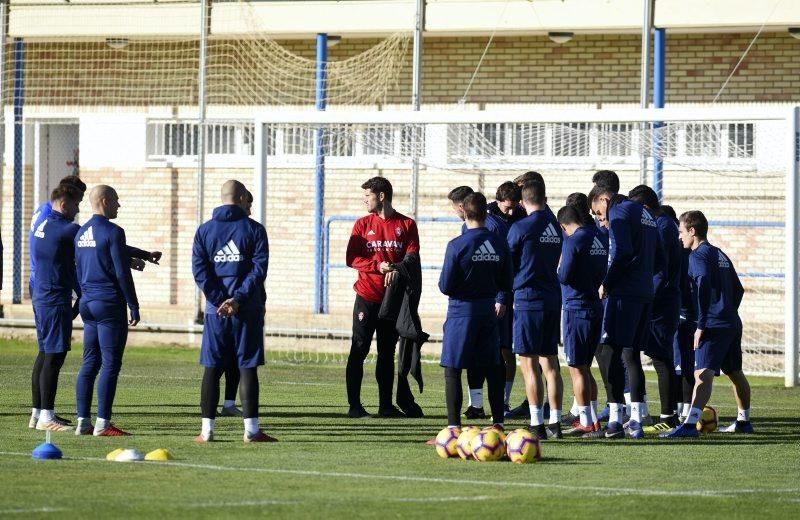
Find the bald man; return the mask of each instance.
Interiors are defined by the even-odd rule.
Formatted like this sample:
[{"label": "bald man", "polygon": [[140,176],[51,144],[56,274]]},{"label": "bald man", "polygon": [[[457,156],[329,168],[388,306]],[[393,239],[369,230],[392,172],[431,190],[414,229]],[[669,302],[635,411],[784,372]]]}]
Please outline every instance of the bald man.
[{"label": "bald man", "polygon": [[[111,186],[99,185],[92,189],[89,196],[93,212],[92,216],[79,230],[75,239],[75,252],[78,281],[82,292],[79,309],[84,325],[84,349],[82,365],[77,379],[76,392],[78,420],[76,435],[112,436],[130,435],[111,423],[112,407],[128,332],[128,326],[136,326],[140,320],[138,300],[131,274],[130,259],[124,230],[110,221],[116,218],[120,207],[119,197]],[[95,425],[91,424],[91,405],[94,384],[99,372],[100,377],[97,387],[97,419]],[[129,320],[126,305],[130,312]]]},{"label": "bald man", "polygon": [[260,430],[258,418],[259,386],[257,367],[264,364],[263,326],[266,297],[264,287],[268,265],[268,241],[265,227],[247,216],[248,200],[246,187],[238,181],[230,180],[223,185],[221,193],[222,205],[214,209],[212,219],[201,225],[195,235],[192,255],[193,273],[196,283],[205,295],[206,303],[200,363],[205,367],[201,388],[201,433],[195,439],[197,443],[213,442],[216,416],[220,393],[220,377],[232,363],[238,366],[240,374],[239,390],[244,421],[244,442],[273,442],[277,440]]}]

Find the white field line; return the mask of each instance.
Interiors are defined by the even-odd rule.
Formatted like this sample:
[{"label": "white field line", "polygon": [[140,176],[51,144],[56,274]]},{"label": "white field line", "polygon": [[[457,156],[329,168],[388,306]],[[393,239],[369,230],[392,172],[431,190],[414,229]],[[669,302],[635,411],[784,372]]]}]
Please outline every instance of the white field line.
[{"label": "white field line", "polygon": [[391,502],[412,503],[426,503],[447,502],[480,501],[498,499],[505,499],[508,497],[498,496],[448,496],[446,497],[430,497],[408,498],[399,498],[390,500]]},{"label": "white field line", "polygon": [[[203,464],[174,461],[166,461],[157,463],[138,463],[137,465],[145,467],[170,466],[180,468],[200,469],[217,471],[293,475],[327,479],[382,480],[401,482],[413,482],[439,484],[453,484],[509,488],[552,489],[572,492],[579,491],[625,495],[648,496],[697,497],[716,497],[725,498],[743,494],[760,495],[768,495],[778,493],[800,493],[800,488],[790,489],[751,489],[704,490],[700,489],[682,490],[666,490],[658,489],[571,485],[563,484],[511,481],[494,481],[414,476],[410,475],[389,475],[341,472],[333,472],[253,467],[236,467],[211,464]],[[107,463],[106,459],[90,457],[67,457],[63,460],[87,461]],[[30,457],[29,453],[0,451],[0,455],[26,457]]]},{"label": "white field line", "polygon": [[16,509],[0,509],[0,515],[11,514],[19,514],[42,513],[53,513],[67,511],[67,509],[46,507],[40,507],[42,508]]},{"label": "white field line", "polygon": [[219,508],[242,507],[267,506],[268,505],[288,505],[299,504],[302,502],[294,501],[270,500],[250,500],[246,501],[242,501],[214,502],[194,504],[181,506],[187,508]]}]

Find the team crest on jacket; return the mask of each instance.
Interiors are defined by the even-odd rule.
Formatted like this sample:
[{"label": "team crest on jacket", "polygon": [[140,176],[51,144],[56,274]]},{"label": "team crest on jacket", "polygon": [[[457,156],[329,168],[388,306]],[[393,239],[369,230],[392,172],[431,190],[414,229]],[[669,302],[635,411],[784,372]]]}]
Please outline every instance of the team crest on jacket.
[{"label": "team crest on jacket", "polygon": [[358,318],[359,322],[361,322],[363,321],[365,316],[363,311],[358,313]]},{"label": "team crest on jacket", "polygon": [[395,228],[395,233],[398,238],[402,235],[402,228],[398,226],[398,227]]}]

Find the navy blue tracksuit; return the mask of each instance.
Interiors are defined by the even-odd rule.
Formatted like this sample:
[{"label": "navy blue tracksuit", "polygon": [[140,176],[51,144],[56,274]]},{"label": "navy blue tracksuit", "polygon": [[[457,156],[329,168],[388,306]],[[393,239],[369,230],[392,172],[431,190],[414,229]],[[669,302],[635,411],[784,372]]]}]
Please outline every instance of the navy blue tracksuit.
[{"label": "navy blue tracksuit", "polygon": [[444,338],[440,366],[451,368],[483,368],[501,364],[497,330],[497,321],[494,306],[497,293],[511,291],[512,267],[507,245],[500,237],[483,227],[469,230],[448,243],[439,282],[439,290],[449,297],[447,317],[444,327]]},{"label": "navy blue tracksuit", "polygon": [[559,223],[549,208],[530,213],[527,217],[512,225],[508,235],[508,243],[514,270],[514,352],[518,354],[549,356],[556,355],[560,334],[561,291],[557,273],[557,268],[561,251],[562,235]]},{"label": "navy blue tracksuit", "polygon": [[558,275],[562,290],[563,310],[562,314],[565,358],[569,366],[591,365],[600,338],[603,310],[598,291],[607,270],[608,245],[606,238],[595,226],[582,226],[577,229],[573,235],[564,238],[561,260],[558,269]]},{"label": "navy blue tracksuit", "polygon": [[676,374],[685,377],[690,377],[693,382],[694,362],[693,337],[697,327],[697,320],[696,299],[688,273],[691,249],[682,249],[680,260],[680,289],[681,301],[679,319],[679,325],[673,340],[673,357]]},{"label": "navy blue tracksuit", "polygon": [[[263,288],[268,270],[268,238],[264,226],[248,217],[243,209],[235,205],[224,205],[214,209],[212,219],[201,225],[195,235],[192,254],[192,267],[194,279],[206,298],[206,303],[200,364],[210,368],[223,368],[235,361],[240,368],[254,368],[264,363],[263,327],[266,296]],[[229,298],[233,298],[239,303],[239,311],[232,317],[222,318],[217,315],[217,308]]]},{"label": "navy blue tracksuit", "polygon": [[72,306],[72,295],[74,291],[80,298],[81,291],[77,281],[74,238],[81,228],[58,211],[51,211],[45,220],[39,223],[34,231],[31,248],[38,259],[38,268],[35,272],[34,289],[32,294],[39,351],[48,354],[58,354],[70,350],[73,317]]},{"label": "navy blue tracksuit", "polygon": [[649,357],[666,361],[671,365],[674,361],[673,348],[673,339],[678,328],[681,300],[680,286],[682,245],[678,235],[678,228],[674,221],[666,215],[659,215],[656,220],[658,235],[658,243],[654,265],[654,274],[653,278],[654,296],[649,334],[644,351]]},{"label": "navy blue tracksuit", "polygon": [[76,386],[78,417],[89,418],[95,377],[99,374],[97,418],[111,419],[112,407],[128,332],[127,304],[132,320],[139,320],[139,305],[130,269],[130,254],[127,248],[124,230],[104,216],[94,214],[80,229],[75,239],[75,254],[78,279],[82,294],[80,305],[80,314],[84,323],[84,350],[83,361]]}]

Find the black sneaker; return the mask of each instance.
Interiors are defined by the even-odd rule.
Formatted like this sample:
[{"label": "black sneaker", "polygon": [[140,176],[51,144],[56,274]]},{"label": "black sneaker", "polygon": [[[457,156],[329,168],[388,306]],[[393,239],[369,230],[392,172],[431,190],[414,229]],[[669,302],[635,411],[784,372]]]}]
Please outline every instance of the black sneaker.
[{"label": "black sneaker", "polygon": [[544,424],[536,426],[528,426],[528,430],[532,433],[537,436],[539,440],[547,440],[547,430]]},{"label": "black sneaker", "polygon": [[348,412],[348,417],[353,418],[361,418],[366,417],[370,415],[360,404],[356,406],[351,406]]},{"label": "black sneaker", "polygon": [[529,405],[527,400],[524,400],[519,406],[510,410],[506,416],[508,418],[530,418],[530,410]]},{"label": "black sneaker", "polygon": [[563,437],[560,423],[554,423],[556,424],[551,424],[546,427],[547,433],[548,438],[562,439]]},{"label": "black sneaker", "polygon": [[570,412],[569,412],[561,417],[561,424],[565,426],[569,426],[573,425],[576,421],[580,421],[580,418],[578,416],[574,415]]},{"label": "black sneaker", "polygon": [[424,413],[420,406],[416,402],[413,402],[401,405],[398,405],[400,409],[406,417],[413,418],[420,418],[424,417]]},{"label": "black sneaker", "polygon": [[377,417],[382,418],[402,418],[407,416],[404,413],[394,406],[385,407],[379,408],[378,412]]},{"label": "black sneaker", "polygon": [[475,419],[485,419],[486,415],[483,408],[478,408],[470,406],[464,413],[464,416],[468,419],[474,420]]},{"label": "black sneaker", "polygon": [[606,439],[606,432],[605,428],[600,428],[592,432],[588,432],[582,435],[581,438],[586,439]]},{"label": "black sneaker", "polygon": [[57,415],[54,415],[55,420],[56,420],[67,425],[72,425],[72,422],[68,419],[62,417],[56,414]]}]

